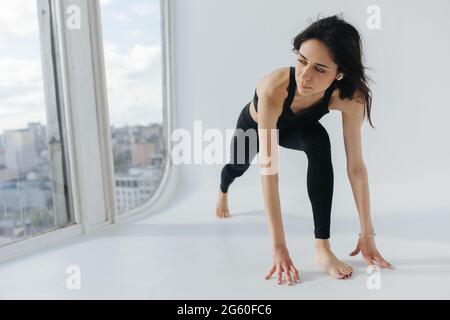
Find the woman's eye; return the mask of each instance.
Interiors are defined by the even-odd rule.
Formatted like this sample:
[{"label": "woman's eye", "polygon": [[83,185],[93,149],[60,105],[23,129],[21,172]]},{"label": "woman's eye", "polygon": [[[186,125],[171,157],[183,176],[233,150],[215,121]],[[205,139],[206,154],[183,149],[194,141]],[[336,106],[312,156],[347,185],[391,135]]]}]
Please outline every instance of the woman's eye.
[{"label": "woman's eye", "polygon": [[[316,69],[317,71],[321,73],[325,73],[326,72],[320,69]],[[305,61],[298,59],[299,62],[303,64],[305,64]]]}]

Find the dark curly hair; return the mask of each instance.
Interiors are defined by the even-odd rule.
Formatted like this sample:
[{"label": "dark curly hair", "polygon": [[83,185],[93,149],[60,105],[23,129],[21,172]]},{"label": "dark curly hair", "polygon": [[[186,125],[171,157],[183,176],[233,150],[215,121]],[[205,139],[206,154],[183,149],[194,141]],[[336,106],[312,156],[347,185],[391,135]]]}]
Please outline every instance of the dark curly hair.
[{"label": "dark curly hair", "polygon": [[320,41],[327,46],[330,51],[332,59],[338,67],[338,73],[344,73],[344,78],[339,81],[335,80],[336,85],[340,90],[340,99],[351,98],[357,90],[363,94],[365,105],[365,116],[367,112],[367,117],[372,128],[376,128],[372,125],[371,116],[372,95],[368,83],[369,80],[373,82],[365,73],[365,68],[362,63],[362,49],[361,38],[356,28],[344,20],[342,16],[335,15],[323,18],[311,23],[306,29],[298,34],[293,40],[293,51],[298,54],[301,44],[310,39],[315,39]]}]

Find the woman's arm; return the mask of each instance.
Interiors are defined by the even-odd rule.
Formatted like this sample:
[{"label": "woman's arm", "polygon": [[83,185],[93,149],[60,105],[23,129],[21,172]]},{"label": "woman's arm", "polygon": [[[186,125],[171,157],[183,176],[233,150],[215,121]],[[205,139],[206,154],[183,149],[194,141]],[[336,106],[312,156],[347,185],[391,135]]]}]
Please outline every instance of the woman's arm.
[{"label": "woman's arm", "polygon": [[347,173],[352,189],[353,194],[360,219],[361,234],[371,234],[375,231],[371,220],[369,187],[367,170],[363,159],[361,137],[361,125],[363,121],[364,113],[364,105],[353,100],[346,103],[346,107],[343,110],[342,114],[344,141],[345,149],[347,160]]},{"label": "woman's arm", "polygon": [[276,125],[280,111],[275,100],[279,100],[273,98],[273,94],[262,94],[259,99],[258,124],[259,146],[259,161],[261,174],[263,193],[269,228],[272,238],[272,242],[274,247],[286,246],[285,238],[281,214],[281,210],[278,183],[278,137]]},{"label": "woman's arm", "polygon": [[273,248],[287,246],[285,238],[284,230],[282,220],[280,203],[278,185],[278,173],[273,175],[262,175],[262,185],[265,205],[267,218],[270,232],[272,239]]},{"label": "woman's arm", "polygon": [[374,228],[371,220],[370,205],[370,195],[369,190],[368,175],[367,170],[364,166],[360,168],[349,172],[348,175],[359,216],[360,222],[361,233],[365,235],[374,234]]},{"label": "woman's arm", "polygon": [[361,235],[358,241],[356,249],[349,255],[354,256],[361,252],[366,262],[371,265],[376,262],[383,267],[393,269],[392,265],[384,259],[378,251],[373,237],[375,231],[371,220],[369,187],[367,170],[362,155],[361,128],[364,118],[364,104],[352,100],[346,102],[346,106],[343,110],[342,115],[343,123],[344,141],[347,160],[347,172],[358,212],[360,221]]},{"label": "woman's arm", "polygon": [[[282,220],[278,184],[278,132],[276,126],[278,117],[281,112],[279,105],[278,99],[272,99],[273,95],[267,95],[263,94],[259,100],[258,123],[259,145],[259,161],[262,178],[262,185],[267,218],[273,246],[273,261],[272,266],[265,277],[266,280],[271,278],[272,274],[277,272],[278,284],[282,284],[283,272],[286,274],[287,283],[291,285],[293,281],[300,282],[299,272],[291,260],[287,247]],[[291,274],[293,274],[293,280],[292,280]]]}]

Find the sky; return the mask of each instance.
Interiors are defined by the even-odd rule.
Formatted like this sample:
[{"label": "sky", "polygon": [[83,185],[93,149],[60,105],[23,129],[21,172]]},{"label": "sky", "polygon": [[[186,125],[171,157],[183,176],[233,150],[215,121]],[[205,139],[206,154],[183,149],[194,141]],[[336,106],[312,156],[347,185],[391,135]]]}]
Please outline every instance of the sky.
[{"label": "sky", "polygon": [[[117,127],[127,125],[145,125],[162,121],[161,46],[161,17],[159,0],[101,0],[101,10],[110,118],[111,125]],[[25,128],[29,122],[37,122],[46,123],[46,119],[39,36],[36,0],[2,0],[2,8],[0,15],[0,135],[4,130]]]}]

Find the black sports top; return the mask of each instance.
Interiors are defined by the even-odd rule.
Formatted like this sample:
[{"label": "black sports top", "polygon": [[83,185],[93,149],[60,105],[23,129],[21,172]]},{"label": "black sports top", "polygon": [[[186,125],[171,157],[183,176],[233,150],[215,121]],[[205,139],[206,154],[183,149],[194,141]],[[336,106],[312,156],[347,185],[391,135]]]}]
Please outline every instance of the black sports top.
[{"label": "black sports top", "polygon": [[[329,113],[328,104],[336,82],[335,80],[326,90],[321,100],[309,107],[301,111],[296,113],[292,111],[291,106],[294,98],[297,85],[296,86],[295,73],[295,67],[290,66],[290,72],[289,85],[287,89],[288,95],[284,101],[283,106],[283,110],[277,121],[277,128],[286,128],[294,125],[305,124],[315,122],[322,118],[325,114]],[[258,97],[255,88],[255,92],[253,101],[257,112]]]}]

